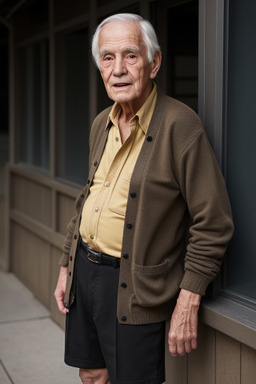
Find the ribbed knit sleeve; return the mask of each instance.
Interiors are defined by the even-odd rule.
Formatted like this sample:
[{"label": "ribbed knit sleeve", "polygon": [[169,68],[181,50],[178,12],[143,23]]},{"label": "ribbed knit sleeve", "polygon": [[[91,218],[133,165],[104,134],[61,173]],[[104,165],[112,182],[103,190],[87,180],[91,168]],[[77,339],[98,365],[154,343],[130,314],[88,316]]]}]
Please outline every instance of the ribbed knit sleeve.
[{"label": "ribbed knit sleeve", "polygon": [[226,249],[228,243],[233,233],[233,225],[231,211],[224,180],[203,128],[188,142],[182,153],[179,163],[179,173],[181,190],[185,200],[192,220],[192,224],[190,228],[190,237],[185,260],[185,273],[182,281],[180,287],[203,295],[208,285],[216,276],[219,272]]}]

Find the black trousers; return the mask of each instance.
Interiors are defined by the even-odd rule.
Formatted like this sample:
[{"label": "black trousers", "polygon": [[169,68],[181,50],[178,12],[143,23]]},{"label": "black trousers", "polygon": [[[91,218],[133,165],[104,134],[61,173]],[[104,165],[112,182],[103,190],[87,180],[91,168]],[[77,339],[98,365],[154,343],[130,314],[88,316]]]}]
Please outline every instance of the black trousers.
[{"label": "black trousers", "polygon": [[108,265],[96,264],[88,260],[85,249],[78,245],[76,260],[74,280],[75,301],[67,315],[66,322],[65,361],[68,365],[80,368],[91,369],[107,367],[111,384],[162,384],[165,380],[164,356],[165,334],[165,322],[143,325],[137,325],[119,324],[116,314],[117,304],[117,293],[119,281],[119,269]]}]

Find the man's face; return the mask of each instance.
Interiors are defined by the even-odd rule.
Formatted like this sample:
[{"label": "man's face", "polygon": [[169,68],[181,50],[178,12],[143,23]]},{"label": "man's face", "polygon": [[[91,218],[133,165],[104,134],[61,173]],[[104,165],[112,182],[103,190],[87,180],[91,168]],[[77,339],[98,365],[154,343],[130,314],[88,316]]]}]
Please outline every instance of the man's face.
[{"label": "man's face", "polygon": [[[156,56],[160,59],[155,59],[152,63],[148,63],[147,53],[139,26],[135,23],[131,22],[112,22],[104,26],[101,31],[99,37],[100,59],[100,72],[109,98],[119,103],[124,107],[128,104],[133,110],[135,114],[143,104],[151,92],[152,88],[152,79],[154,79],[160,66],[161,57],[159,51]],[[157,60],[157,70],[156,67],[156,62]]]}]

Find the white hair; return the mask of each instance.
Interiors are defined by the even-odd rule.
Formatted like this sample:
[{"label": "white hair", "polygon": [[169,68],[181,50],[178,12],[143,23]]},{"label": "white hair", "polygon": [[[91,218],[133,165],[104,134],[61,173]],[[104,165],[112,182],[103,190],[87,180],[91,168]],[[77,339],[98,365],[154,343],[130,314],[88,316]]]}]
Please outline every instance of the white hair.
[{"label": "white hair", "polygon": [[107,18],[100,23],[95,32],[92,39],[92,54],[95,62],[98,67],[100,66],[99,36],[100,32],[104,25],[113,22],[117,21],[122,22],[128,21],[137,23],[141,29],[143,40],[147,50],[147,55],[149,63],[153,62],[155,52],[160,50],[160,48],[156,34],[154,29],[150,22],[144,19],[140,16],[136,14],[124,13],[113,15]]}]

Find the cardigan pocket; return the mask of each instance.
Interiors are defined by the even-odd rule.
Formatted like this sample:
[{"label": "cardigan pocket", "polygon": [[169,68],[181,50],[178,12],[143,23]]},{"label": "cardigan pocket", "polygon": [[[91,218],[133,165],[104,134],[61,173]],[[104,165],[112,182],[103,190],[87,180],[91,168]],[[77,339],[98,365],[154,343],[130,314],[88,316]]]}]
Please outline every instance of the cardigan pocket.
[{"label": "cardigan pocket", "polygon": [[177,261],[174,266],[167,258],[163,263],[153,266],[143,266],[135,264],[133,276],[135,295],[140,305],[144,307],[152,307],[159,306],[170,301],[177,294],[184,271],[182,265]]}]

